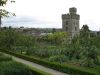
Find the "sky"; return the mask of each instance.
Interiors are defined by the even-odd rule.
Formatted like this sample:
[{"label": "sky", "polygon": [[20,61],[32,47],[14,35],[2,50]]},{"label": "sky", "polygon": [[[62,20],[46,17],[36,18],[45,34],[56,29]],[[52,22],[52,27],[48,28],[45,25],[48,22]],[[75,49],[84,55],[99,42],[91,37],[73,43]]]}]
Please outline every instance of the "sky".
[{"label": "sky", "polygon": [[100,29],[100,0],[14,0],[17,2],[13,3],[8,2],[8,3],[5,8],[6,9],[11,12],[14,12],[16,15],[16,17],[10,17],[5,19],[4,17],[3,22],[6,23],[16,23],[17,21],[17,24],[13,26],[16,26],[14,27],[21,26],[19,23],[23,24],[23,26],[28,27],[32,27],[39,28],[37,27],[48,28],[61,28],[62,26],[62,22],[61,15],[63,14],[67,14],[69,12],[69,8],[72,7],[76,7],[77,9],[77,14],[81,15],[80,16],[80,29],[82,26],[83,25],[87,24],[89,26],[90,30],[92,30],[99,31]]}]

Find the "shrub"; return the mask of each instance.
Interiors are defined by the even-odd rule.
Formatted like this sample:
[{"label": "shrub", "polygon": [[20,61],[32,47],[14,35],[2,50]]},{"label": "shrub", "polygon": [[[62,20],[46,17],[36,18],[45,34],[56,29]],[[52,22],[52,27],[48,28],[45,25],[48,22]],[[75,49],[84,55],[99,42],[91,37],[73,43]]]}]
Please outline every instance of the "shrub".
[{"label": "shrub", "polygon": [[0,57],[0,62],[3,61],[11,61],[13,59],[11,57],[1,56]]},{"label": "shrub", "polygon": [[11,61],[13,59],[9,56],[6,56],[1,53],[0,54],[0,62],[3,61]]},{"label": "shrub", "polygon": [[25,66],[19,63],[14,62],[10,61],[11,62],[0,62],[0,75],[9,75],[7,74],[12,75],[33,75],[31,71],[32,70],[30,70]]},{"label": "shrub", "polygon": [[0,53],[0,56],[4,55],[2,54],[4,53]]},{"label": "shrub", "polygon": [[54,62],[61,62],[59,63],[64,62],[68,60],[67,56],[63,55],[58,55],[54,56],[51,56],[49,59],[49,61]]}]

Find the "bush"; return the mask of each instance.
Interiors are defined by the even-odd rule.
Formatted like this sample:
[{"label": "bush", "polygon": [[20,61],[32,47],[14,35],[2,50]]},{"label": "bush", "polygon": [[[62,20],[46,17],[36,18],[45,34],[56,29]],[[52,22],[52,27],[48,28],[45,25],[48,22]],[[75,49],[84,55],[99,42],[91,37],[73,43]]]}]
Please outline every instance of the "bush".
[{"label": "bush", "polygon": [[64,62],[68,60],[67,56],[63,55],[58,55],[54,56],[51,56],[49,59],[49,61],[54,62],[61,62],[59,63]]},{"label": "bush", "polygon": [[13,59],[9,56],[6,56],[1,53],[0,54],[0,62],[3,61],[11,61]]},{"label": "bush", "polygon": [[4,55],[2,54],[4,53],[0,53],[0,56]]},{"label": "bush", "polygon": [[7,74],[12,75],[33,75],[30,69],[29,69],[25,66],[19,63],[14,62],[10,61],[11,62],[0,62],[0,75],[9,75]]},{"label": "bush", "polygon": [[11,57],[1,56],[0,57],[0,62],[3,61],[11,61],[13,59]]}]

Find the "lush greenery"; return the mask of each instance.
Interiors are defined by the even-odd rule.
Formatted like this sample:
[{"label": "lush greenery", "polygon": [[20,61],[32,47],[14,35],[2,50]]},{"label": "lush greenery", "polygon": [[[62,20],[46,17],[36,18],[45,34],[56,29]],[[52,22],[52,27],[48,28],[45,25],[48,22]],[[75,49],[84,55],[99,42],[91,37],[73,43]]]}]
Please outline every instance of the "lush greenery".
[{"label": "lush greenery", "polygon": [[[55,31],[51,33],[53,34],[43,35],[38,37],[36,36],[29,35],[16,32],[13,28],[9,27],[10,28],[5,28],[0,31],[0,46],[1,50],[6,50],[8,51],[12,54],[27,60],[35,62],[52,68],[65,72],[73,74],[73,73],[77,75],[77,74],[90,75],[88,74],[92,75],[93,73],[98,74],[100,73],[99,71],[95,71],[98,70],[100,70],[99,66],[100,66],[100,47],[100,36],[94,35],[96,34],[91,34],[91,32],[88,27],[87,25],[83,25],[82,29],[81,27],[80,35],[73,37],[73,39],[71,40],[68,39],[68,34],[65,32],[57,32]],[[87,70],[82,70],[85,68]],[[15,52],[13,53],[10,52]],[[80,68],[77,68],[78,67]]]},{"label": "lush greenery", "polygon": [[0,62],[5,61],[6,62],[7,61],[11,61],[13,59],[9,56],[4,56],[1,52],[0,54]]},{"label": "lush greenery", "polygon": [[2,50],[0,51],[5,52],[12,55],[22,58],[26,60],[40,64],[45,66],[48,67],[55,69],[59,71],[60,71],[71,74],[71,75],[75,74],[74,75],[80,74],[81,75],[99,75],[99,73],[94,72],[90,72],[94,70],[88,70],[90,69],[85,70],[85,68],[78,68],[75,66],[74,66],[67,64],[65,65],[64,63],[63,65],[58,63],[50,62],[43,60],[42,60],[38,58],[28,56],[16,53],[11,52],[6,50]]},{"label": "lush greenery", "polygon": [[7,74],[12,75],[51,75],[47,73],[46,73],[34,68],[31,68],[27,66],[17,62],[13,61],[11,57],[7,55],[5,55],[1,53],[0,54],[0,75],[9,75]]}]

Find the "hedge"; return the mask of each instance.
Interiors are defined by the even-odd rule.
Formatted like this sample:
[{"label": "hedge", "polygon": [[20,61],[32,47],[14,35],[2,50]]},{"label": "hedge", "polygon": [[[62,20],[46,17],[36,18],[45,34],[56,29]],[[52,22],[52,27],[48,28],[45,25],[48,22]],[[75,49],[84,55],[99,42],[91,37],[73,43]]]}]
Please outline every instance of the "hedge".
[{"label": "hedge", "polygon": [[11,61],[13,59],[10,57],[4,56],[0,56],[0,62],[5,61]]},{"label": "hedge", "polygon": [[48,73],[47,73],[37,69],[32,67],[28,67],[30,68],[31,68],[31,69],[34,74],[35,75],[53,75]]},{"label": "hedge", "polygon": [[53,69],[66,73],[70,74],[71,75],[99,75],[99,74],[89,71],[86,70],[82,68],[79,68],[67,65],[63,65],[56,63],[45,61],[37,58],[26,56],[28,55],[24,55],[16,53],[9,51],[5,50],[1,50],[1,51],[12,55],[26,60],[39,64]]},{"label": "hedge", "polygon": [[4,62],[0,62],[0,75],[9,75],[7,74],[12,75],[51,75],[49,74],[48,74],[39,70],[35,69],[36,68],[31,68],[18,62],[12,61],[5,62],[4,60]]}]

